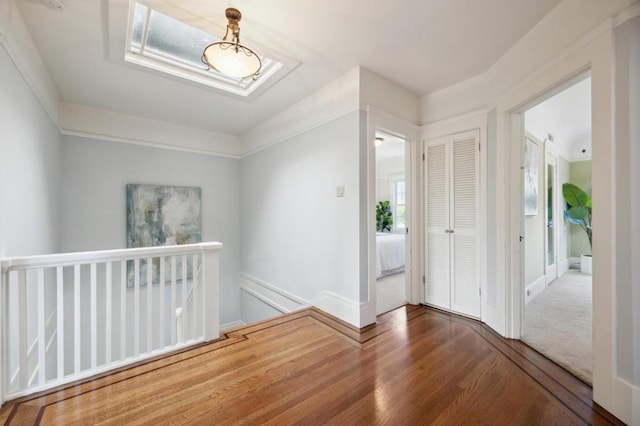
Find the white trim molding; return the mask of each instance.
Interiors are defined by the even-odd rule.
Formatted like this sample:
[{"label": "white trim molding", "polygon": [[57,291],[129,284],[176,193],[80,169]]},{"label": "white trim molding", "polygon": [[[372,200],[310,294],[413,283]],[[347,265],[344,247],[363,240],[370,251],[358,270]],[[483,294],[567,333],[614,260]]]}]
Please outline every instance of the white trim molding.
[{"label": "white trim molding", "polygon": [[613,393],[612,398],[614,406],[614,414],[622,421],[629,425],[640,425],[640,387],[632,384],[618,377],[615,377],[613,385]]},{"label": "white trim molding", "polygon": [[310,302],[272,284],[266,282],[243,272],[240,275],[240,289],[258,299],[282,313],[289,313],[312,306]]},{"label": "white trim molding", "polygon": [[367,302],[359,303],[329,291],[323,291],[314,298],[313,305],[314,306],[342,320],[359,328],[368,324],[363,324],[361,319],[362,317],[361,312],[369,312],[369,303]]},{"label": "white trim molding", "polygon": [[529,303],[546,289],[546,277],[543,275],[536,279],[530,284],[525,288],[525,305]]},{"label": "white trim molding", "polygon": [[280,112],[261,124],[245,133],[243,137],[243,155],[247,156],[284,141],[326,123],[337,119],[359,109],[359,79],[360,71],[358,66],[334,80],[290,107]]},{"label": "white trim molding", "polygon": [[134,116],[117,112],[66,103],[62,103],[60,107],[60,126],[62,134],[152,147],[234,158],[240,158],[241,152],[241,144],[240,137],[212,131]]},{"label": "white trim molding", "polygon": [[241,327],[245,326],[247,324],[243,321],[241,320],[237,320],[235,321],[234,321],[223,324],[220,325],[220,331],[221,333]]},{"label": "white trim molding", "polygon": [[20,12],[13,0],[0,1],[0,42],[24,79],[56,126],[59,127],[59,112],[60,96],[56,87],[50,76],[32,39]]}]

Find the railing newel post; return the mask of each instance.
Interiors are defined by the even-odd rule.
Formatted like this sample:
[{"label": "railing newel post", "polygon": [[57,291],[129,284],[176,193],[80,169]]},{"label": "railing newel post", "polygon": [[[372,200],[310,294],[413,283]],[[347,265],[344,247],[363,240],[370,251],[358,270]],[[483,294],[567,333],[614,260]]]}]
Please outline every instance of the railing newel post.
[{"label": "railing newel post", "polygon": [[202,276],[203,281],[201,283],[203,291],[204,307],[203,313],[204,327],[204,341],[211,341],[219,338],[219,251],[210,249],[208,250],[201,246],[203,255]]}]

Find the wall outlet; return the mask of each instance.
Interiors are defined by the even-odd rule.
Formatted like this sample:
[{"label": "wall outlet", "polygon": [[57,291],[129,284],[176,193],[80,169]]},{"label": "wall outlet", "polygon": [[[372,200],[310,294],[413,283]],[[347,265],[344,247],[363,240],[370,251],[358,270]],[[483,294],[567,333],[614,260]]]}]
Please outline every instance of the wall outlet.
[{"label": "wall outlet", "polygon": [[345,195],[345,187],[343,186],[337,186],[336,191],[336,196],[339,197],[344,197]]}]

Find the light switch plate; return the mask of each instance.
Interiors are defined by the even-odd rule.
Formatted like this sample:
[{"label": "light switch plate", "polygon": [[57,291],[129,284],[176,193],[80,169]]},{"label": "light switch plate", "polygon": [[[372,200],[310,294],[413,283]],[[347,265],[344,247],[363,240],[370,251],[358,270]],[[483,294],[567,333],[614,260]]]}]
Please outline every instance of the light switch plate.
[{"label": "light switch plate", "polygon": [[339,197],[344,197],[345,195],[345,187],[343,186],[337,186],[336,191],[336,196]]}]

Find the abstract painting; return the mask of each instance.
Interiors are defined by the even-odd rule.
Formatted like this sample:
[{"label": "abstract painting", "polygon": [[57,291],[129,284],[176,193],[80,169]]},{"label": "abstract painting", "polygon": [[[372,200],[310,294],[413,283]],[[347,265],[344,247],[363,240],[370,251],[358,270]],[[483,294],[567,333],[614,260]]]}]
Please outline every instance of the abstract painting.
[{"label": "abstract painting", "polygon": [[538,166],[537,151],[538,145],[532,140],[526,137],[525,142],[524,165],[524,209],[525,215],[538,215]]},{"label": "abstract painting", "polygon": [[[128,248],[189,244],[201,242],[201,228],[202,214],[201,189],[197,187],[184,187],[136,184],[126,184],[126,234]],[[147,267],[146,260],[140,260],[140,285],[147,285]],[[134,261],[129,261],[127,267],[127,286],[134,286]],[[154,283],[159,282],[160,272],[158,257],[153,262],[152,278]],[[181,268],[181,262],[178,261],[176,275],[179,279],[182,275]],[[170,266],[167,261],[167,277],[170,277]],[[192,268],[188,264],[189,278],[192,274]]]}]

